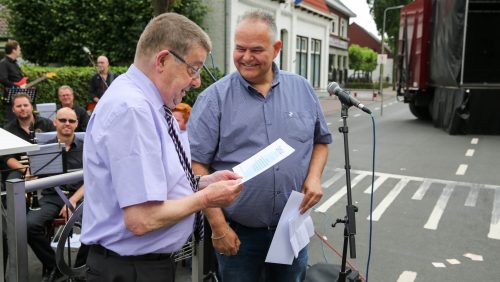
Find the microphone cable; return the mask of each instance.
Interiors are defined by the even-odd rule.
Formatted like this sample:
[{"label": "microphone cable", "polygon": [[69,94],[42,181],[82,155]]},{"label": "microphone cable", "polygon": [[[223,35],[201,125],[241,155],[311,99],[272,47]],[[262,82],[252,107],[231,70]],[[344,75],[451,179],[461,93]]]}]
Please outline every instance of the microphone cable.
[{"label": "microphone cable", "polygon": [[366,265],[366,272],[365,274],[366,278],[366,282],[368,282],[369,276],[369,271],[371,256],[372,245],[373,227],[373,222],[372,217],[373,207],[374,189],[375,167],[375,159],[376,153],[375,155],[376,143],[376,127],[374,118],[373,114],[370,114],[371,119],[372,123],[373,141],[372,144],[373,145],[372,150],[372,181],[370,197],[370,207],[369,232],[368,249],[368,253]]}]

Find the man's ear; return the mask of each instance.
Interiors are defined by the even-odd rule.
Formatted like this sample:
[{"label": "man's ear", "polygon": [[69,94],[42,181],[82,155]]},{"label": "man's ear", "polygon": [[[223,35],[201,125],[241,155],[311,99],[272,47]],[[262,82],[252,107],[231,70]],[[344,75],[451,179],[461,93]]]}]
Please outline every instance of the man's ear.
[{"label": "man's ear", "polygon": [[171,53],[167,50],[162,50],[156,55],[155,62],[155,66],[157,69],[162,71],[165,65],[165,60],[166,62],[167,56]]}]

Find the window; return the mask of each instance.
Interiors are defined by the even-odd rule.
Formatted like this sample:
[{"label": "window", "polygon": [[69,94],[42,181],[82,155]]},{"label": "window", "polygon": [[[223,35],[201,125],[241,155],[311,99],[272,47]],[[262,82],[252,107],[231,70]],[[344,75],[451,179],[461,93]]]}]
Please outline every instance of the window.
[{"label": "window", "polygon": [[333,34],[338,36],[339,19],[338,16],[334,15],[333,16],[331,33],[333,33]]},{"label": "window", "polygon": [[345,19],[341,19],[340,22],[340,37],[345,38],[347,38],[347,21]]},{"label": "window", "polygon": [[320,65],[321,55],[321,40],[313,39],[311,41],[311,61],[312,79],[312,83],[313,87],[318,88],[319,88],[320,84],[320,69],[321,63]]},{"label": "window", "polygon": [[307,78],[307,64],[308,42],[308,38],[300,36],[297,36],[296,45],[296,73],[302,76]]}]

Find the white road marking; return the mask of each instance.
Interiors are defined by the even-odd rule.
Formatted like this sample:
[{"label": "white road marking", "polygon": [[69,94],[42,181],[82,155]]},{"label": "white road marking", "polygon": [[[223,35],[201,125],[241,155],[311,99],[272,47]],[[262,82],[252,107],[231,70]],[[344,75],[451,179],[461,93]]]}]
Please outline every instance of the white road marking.
[{"label": "white road marking", "polygon": [[324,182],[321,186],[326,189],[327,188],[329,188],[332,184],[345,175],[345,170],[343,171],[339,171],[335,173],[333,177]]},{"label": "white road marking", "polygon": [[[372,220],[374,221],[378,221],[381,217],[385,211],[391,204],[403,189],[408,183],[411,180],[404,178],[398,182],[395,186],[388,194],[379,204],[375,209],[372,214]],[[370,216],[366,217],[369,221],[370,217]]]},{"label": "white road marking", "polygon": [[454,185],[450,184],[449,184],[444,187],[444,188],[439,199],[438,200],[427,222],[424,226],[425,230],[426,229],[436,230],[439,224],[439,222],[448,202],[453,191],[453,189]]},{"label": "white road marking", "polygon": [[411,282],[415,281],[415,280],[417,276],[417,272],[409,271],[403,271],[400,275],[397,281],[398,282]]},{"label": "white road marking", "polygon": [[375,110],[380,110],[380,108],[378,107],[376,107]]},{"label": "white road marking", "polygon": [[474,184],[476,185],[472,185],[469,192],[466,200],[464,205],[468,207],[475,207],[477,202],[479,192],[481,185],[479,184]]},{"label": "white road marking", "polygon": [[468,165],[466,164],[460,164],[460,165],[457,170],[456,173],[456,175],[464,175],[468,167]]},{"label": "white road marking", "polygon": [[433,266],[437,268],[444,268],[447,266],[443,263],[439,262],[432,262]]},{"label": "white road marking", "polygon": [[447,259],[447,262],[452,265],[457,265],[462,263],[458,260],[456,259]]},{"label": "white road marking", "polygon": [[483,261],[483,257],[484,256],[475,254],[469,253],[464,254],[463,256],[468,258],[474,261]]},{"label": "white road marking", "polygon": [[471,143],[472,144],[478,144],[479,138],[472,138]]},{"label": "white road marking", "polygon": [[[390,178],[403,179],[403,178],[408,179],[412,181],[423,182],[427,180],[433,183],[439,183],[444,185],[448,184],[452,184],[458,187],[463,188],[468,188],[472,186],[478,184],[474,183],[457,181],[446,180],[433,178],[425,178],[421,177],[404,175],[388,173],[379,172],[375,172],[375,176],[378,177],[382,176],[386,176]],[[481,184],[481,188],[497,190],[500,190],[500,185],[485,184]],[[373,171],[366,171],[362,170],[350,169],[351,173],[358,174],[362,174],[371,175]],[[344,169],[336,168],[332,170],[335,172],[341,172],[345,171]]]},{"label": "white road marking", "polygon": [[332,125],[332,123],[328,122],[327,125],[328,126]]},{"label": "white road marking", "polygon": [[414,194],[412,197],[413,200],[422,200],[425,195],[426,192],[429,188],[431,184],[431,181],[429,180],[424,180],[423,182],[418,189]]},{"label": "white road marking", "polygon": [[[374,183],[373,188],[373,192],[375,192],[379,187],[388,177],[386,176],[381,176],[377,178],[377,179]],[[371,185],[365,189],[364,192],[366,194],[370,194],[371,192]]]},{"label": "white road marking", "polygon": [[495,194],[494,198],[492,214],[491,218],[490,229],[488,235],[489,238],[496,239],[500,239],[500,190],[495,190]]},{"label": "white road marking", "polygon": [[475,150],[473,149],[468,149],[465,154],[465,156],[470,157],[472,157],[474,154]]},{"label": "white road marking", "polygon": [[[347,189],[346,186],[344,186],[316,209],[315,211],[324,213],[333,205],[347,193]],[[354,178],[351,182],[351,189],[355,187],[367,174],[368,173],[363,173],[365,174],[360,174]]]},{"label": "white road marking", "polygon": [[358,117],[362,115],[358,113],[359,114],[355,114],[354,117]]}]

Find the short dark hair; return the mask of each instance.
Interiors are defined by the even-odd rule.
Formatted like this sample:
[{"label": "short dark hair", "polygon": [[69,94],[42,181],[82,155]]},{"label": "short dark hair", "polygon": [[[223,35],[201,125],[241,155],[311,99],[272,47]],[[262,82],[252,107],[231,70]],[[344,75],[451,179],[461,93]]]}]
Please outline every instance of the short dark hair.
[{"label": "short dark hair", "polygon": [[8,40],[6,44],[5,45],[5,52],[8,56],[10,54],[19,47],[19,43],[17,41],[13,40]]}]

